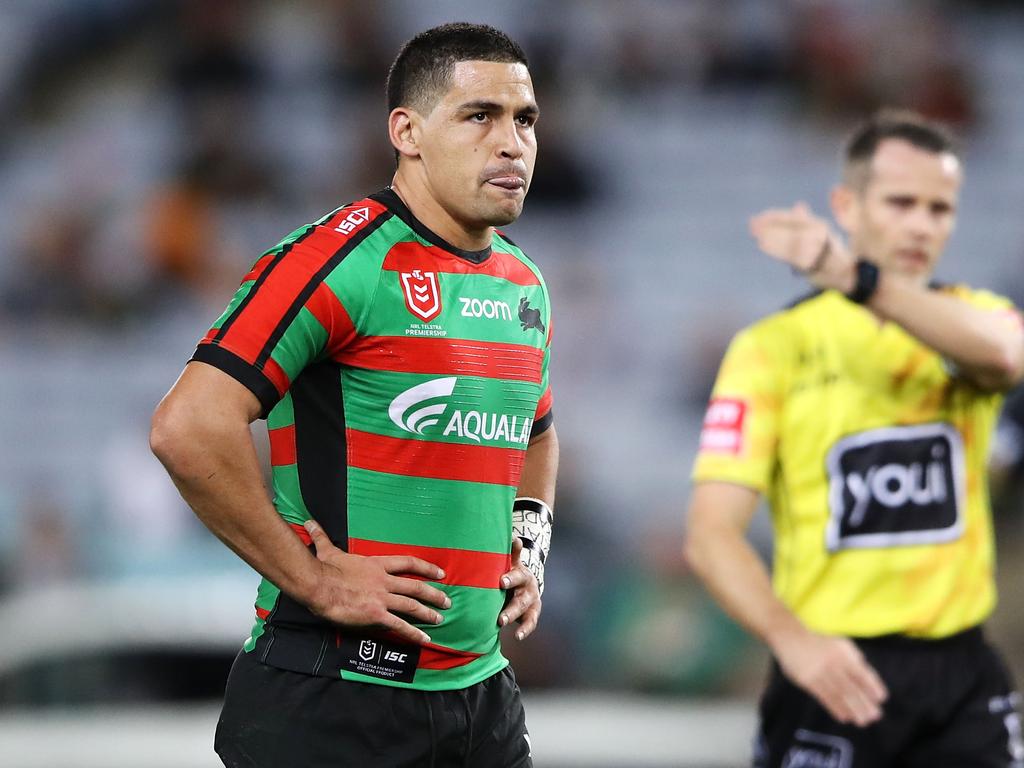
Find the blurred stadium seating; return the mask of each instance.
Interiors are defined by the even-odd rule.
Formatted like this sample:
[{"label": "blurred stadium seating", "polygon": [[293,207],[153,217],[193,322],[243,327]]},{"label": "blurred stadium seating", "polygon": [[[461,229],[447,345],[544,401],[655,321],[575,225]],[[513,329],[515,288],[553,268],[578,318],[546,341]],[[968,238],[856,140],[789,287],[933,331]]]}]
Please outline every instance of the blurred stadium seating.
[{"label": "blurred stadium seating", "polygon": [[[954,123],[965,138],[967,173],[960,226],[939,276],[996,288],[1024,304],[1024,12],[1019,3],[748,0],[638,0],[626,18],[615,0],[502,3],[488,0],[342,2],[326,0],[9,0],[0,7],[0,307],[0,593],[15,615],[10,646],[40,653],[17,662],[36,670],[56,640],[89,645],[80,623],[46,611],[71,596],[152,589],[152,605],[130,601],[110,618],[129,646],[173,634],[176,649],[203,647],[204,623],[216,624],[218,654],[247,633],[255,577],[191,517],[145,444],[149,415],[251,261],[295,226],[390,180],[391,159],[384,135],[383,78],[400,41],[425,27],[455,18],[495,23],[521,40],[531,57],[542,111],[538,175],[523,217],[510,232],[543,266],[556,304],[554,383],[564,462],[543,627],[525,648],[508,649],[527,694],[541,765],[612,765],[595,757],[624,755],[616,765],[729,765],[743,761],[765,654],[713,609],[679,562],[683,506],[702,408],[724,344],[734,329],[802,292],[801,282],[756,253],[745,228],[750,213],[802,199],[823,211],[841,137],[858,117],[881,103],[913,106]],[[161,751],[186,743],[173,766],[210,764],[211,704],[113,715],[77,705],[41,720],[0,697],[0,754],[30,766],[53,728],[76,735],[78,760],[104,748],[90,733],[154,735],[136,747]],[[1010,590],[993,625],[1019,675],[1024,676],[1024,619]],[[232,583],[232,610],[209,611],[174,587],[199,581]],[[1018,578],[1023,525],[1002,522],[1003,580]],[[136,680],[137,701],[167,701],[159,679]],[[167,626],[163,600],[190,619]],[[163,741],[158,723],[189,735]],[[0,655],[0,674],[16,669],[8,650]],[[769,539],[761,520],[754,535],[765,550]]]}]

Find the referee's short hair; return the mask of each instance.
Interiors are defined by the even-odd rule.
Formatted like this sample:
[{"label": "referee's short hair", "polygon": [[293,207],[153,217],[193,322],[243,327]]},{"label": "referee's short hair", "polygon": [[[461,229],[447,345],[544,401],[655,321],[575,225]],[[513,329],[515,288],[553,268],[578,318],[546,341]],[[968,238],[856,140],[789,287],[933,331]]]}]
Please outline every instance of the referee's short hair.
[{"label": "referee's short hair", "polygon": [[463,61],[483,61],[505,63],[521,63],[528,66],[528,61],[521,47],[504,33],[490,26],[459,22],[446,24],[421,32],[404,44],[389,70],[386,88],[389,113],[397,107],[409,107],[423,114],[428,114],[441,96],[448,90],[454,64]]},{"label": "referee's short hair", "polygon": [[935,154],[950,154],[959,158],[959,148],[952,134],[942,125],[910,110],[884,109],[877,112],[855,129],[846,142],[843,153],[844,164],[843,173],[844,183],[855,188],[863,188],[870,178],[871,162],[880,144],[886,139],[897,139],[902,140],[921,150]]}]

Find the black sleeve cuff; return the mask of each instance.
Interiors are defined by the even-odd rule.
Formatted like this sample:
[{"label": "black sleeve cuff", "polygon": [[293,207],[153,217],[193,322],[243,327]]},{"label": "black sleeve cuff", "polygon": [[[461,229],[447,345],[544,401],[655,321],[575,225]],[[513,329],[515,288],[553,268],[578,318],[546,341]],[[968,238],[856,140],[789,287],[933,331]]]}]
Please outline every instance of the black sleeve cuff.
[{"label": "black sleeve cuff", "polygon": [[275,386],[265,374],[233,353],[215,344],[205,343],[199,345],[190,360],[205,363],[215,367],[232,377],[252,392],[259,399],[262,410],[259,418],[264,419],[281,398]]},{"label": "black sleeve cuff", "polygon": [[553,423],[553,410],[549,410],[544,416],[534,422],[532,426],[530,435],[531,439],[541,434],[551,427]]}]

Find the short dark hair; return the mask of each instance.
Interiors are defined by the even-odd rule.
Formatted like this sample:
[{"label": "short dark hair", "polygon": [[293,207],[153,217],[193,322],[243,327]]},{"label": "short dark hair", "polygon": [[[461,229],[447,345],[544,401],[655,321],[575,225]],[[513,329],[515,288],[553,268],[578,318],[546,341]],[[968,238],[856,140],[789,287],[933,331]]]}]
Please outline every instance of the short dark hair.
[{"label": "short dark hair", "polygon": [[844,159],[843,178],[848,186],[863,188],[869,179],[871,162],[880,144],[887,139],[902,139],[916,148],[935,154],[950,154],[959,158],[959,149],[953,135],[943,126],[909,110],[884,109],[876,113],[855,129],[845,144],[843,155]]},{"label": "short dark hair", "polygon": [[422,113],[429,112],[442,94],[448,90],[454,64],[464,61],[482,61],[506,63],[520,63],[529,66],[522,48],[504,33],[490,26],[459,22],[438,26],[420,33],[405,43],[390,68],[386,84],[388,113],[400,106],[408,106]]}]

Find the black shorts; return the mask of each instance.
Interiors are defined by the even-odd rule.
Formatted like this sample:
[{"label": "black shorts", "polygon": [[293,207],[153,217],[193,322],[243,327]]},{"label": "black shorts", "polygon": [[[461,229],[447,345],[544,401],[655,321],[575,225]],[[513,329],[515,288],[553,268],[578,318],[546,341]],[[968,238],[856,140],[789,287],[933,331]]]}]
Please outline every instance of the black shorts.
[{"label": "black shorts", "polygon": [[795,768],[799,766],[827,766],[833,768],[1024,768],[1024,743],[1021,739],[1020,697],[1001,658],[985,640],[979,627],[948,638],[933,641],[894,636],[855,640],[870,664],[878,671],[889,691],[881,720],[864,728],[837,723],[814,699],[789,681],[774,662],[760,707],[761,727],[754,746],[754,768]]},{"label": "black shorts", "polygon": [[261,664],[254,653],[237,656],[228,679],[224,704],[215,737],[215,750],[227,767],[296,768],[449,768],[533,768],[520,691],[509,667],[482,682],[461,690],[430,692],[306,675]]}]

